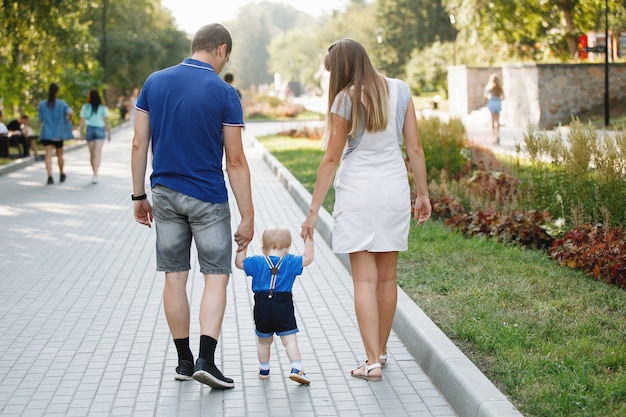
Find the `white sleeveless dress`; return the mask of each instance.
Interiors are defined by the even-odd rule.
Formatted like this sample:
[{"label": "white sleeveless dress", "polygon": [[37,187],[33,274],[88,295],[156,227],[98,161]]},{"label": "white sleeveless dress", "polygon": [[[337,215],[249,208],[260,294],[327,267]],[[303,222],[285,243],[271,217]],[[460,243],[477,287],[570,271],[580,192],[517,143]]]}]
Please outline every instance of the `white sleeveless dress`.
[{"label": "white sleeveless dress", "polygon": [[411,208],[410,191],[404,158],[397,139],[396,110],[398,99],[398,88],[396,80],[388,80],[390,109],[387,130],[380,132],[365,132],[358,146],[342,160],[335,177],[334,184],[336,192],[333,214],[334,222],[332,244],[334,253],[351,253],[361,251],[377,252],[400,251],[407,251]]}]

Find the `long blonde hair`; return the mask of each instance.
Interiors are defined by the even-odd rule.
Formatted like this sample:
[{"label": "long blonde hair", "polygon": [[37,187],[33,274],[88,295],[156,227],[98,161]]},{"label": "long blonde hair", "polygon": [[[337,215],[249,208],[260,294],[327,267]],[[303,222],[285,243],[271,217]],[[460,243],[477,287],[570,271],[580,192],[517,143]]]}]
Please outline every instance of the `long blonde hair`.
[{"label": "long blonde hair", "polygon": [[374,132],[385,130],[388,122],[388,87],[383,75],[376,71],[364,47],[359,42],[346,38],[334,42],[329,48],[324,63],[326,68],[330,73],[326,137],[326,142],[330,134],[330,123],[331,109],[334,101],[338,94],[345,93],[344,99],[351,98],[352,106],[349,124],[349,134],[353,136],[357,134],[363,116],[366,130]]},{"label": "long blonde hair", "polygon": [[487,85],[487,90],[493,95],[497,97],[502,98],[504,97],[504,93],[503,89],[502,82],[499,77],[495,74],[491,74],[489,80],[488,87]]}]

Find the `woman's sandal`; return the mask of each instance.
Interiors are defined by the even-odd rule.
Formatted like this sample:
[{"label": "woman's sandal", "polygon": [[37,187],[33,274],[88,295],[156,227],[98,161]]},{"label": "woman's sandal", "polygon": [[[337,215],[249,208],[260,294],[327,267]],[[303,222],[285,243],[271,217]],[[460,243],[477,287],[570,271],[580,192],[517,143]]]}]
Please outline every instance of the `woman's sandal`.
[{"label": "woman's sandal", "polygon": [[[381,354],[379,357],[379,362],[381,366],[381,368],[384,368],[386,364],[387,360],[387,354]],[[369,363],[368,362],[366,359],[365,364]]]},{"label": "woman's sandal", "polygon": [[387,354],[381,354],[379,357],[379,363],[381,364],[381,368],[384,368],[386,364],[387,360]]},{"label": "woman's sandal", "polygon": [[351,371],[351,376],[358,378],[364,379],[370,381],[382,381],[382,375],[375,375],[369,376],[369,372],[374,369],[381,369],[382,367],[380,363],[375,363],[371,365],[364,364],[352,370]]}]

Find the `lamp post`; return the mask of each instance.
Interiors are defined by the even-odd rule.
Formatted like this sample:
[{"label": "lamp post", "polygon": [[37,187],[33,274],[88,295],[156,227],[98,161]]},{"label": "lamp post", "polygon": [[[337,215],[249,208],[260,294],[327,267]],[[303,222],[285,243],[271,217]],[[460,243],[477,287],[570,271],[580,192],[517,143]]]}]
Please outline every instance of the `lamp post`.
[{"label": "lamp post", "polygon": [[605,83],[604,106],[604,124],[607,128],[609,124],[609,35],[608,12],[608,0],[605,0],[605,40],[606,45],[605,58]]},{"label": "lamp post", "polygon": [[384,39],[383,40],[384,29],[380,28],[379,27],[376,31],[376,39],[378,44],[382,44]]},{"label": "lamp post", "polygon": [[377,28],[375,32],[376,38],[375,52],[376,58],[383,71],[385,71],[388,64],[385,61],[385,53],[383,45],[384,41],[384,28]]},{"label": "lamp post", "polygon": [[451,26],[451,40],[453,43],[453,65],[456,65],[456,30],[455,25],[456,23],[456,19],[454,14],[450,14],[449,17],[450,22]]}]

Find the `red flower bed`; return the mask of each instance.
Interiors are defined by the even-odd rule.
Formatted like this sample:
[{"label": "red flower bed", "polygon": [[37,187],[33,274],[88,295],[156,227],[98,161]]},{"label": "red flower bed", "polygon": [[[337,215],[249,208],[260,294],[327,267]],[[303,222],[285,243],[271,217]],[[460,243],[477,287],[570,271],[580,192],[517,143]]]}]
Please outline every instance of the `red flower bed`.
[{"label": "red flower bed", "polygon": [[601,226],[595,226],[588,224],[584,224],[575,227],[562,238],[554,240],[548,252],[560,265],[585,270],[596,278],[626,289],[626,233],[623,229],[612,228],[606,229]]}]

